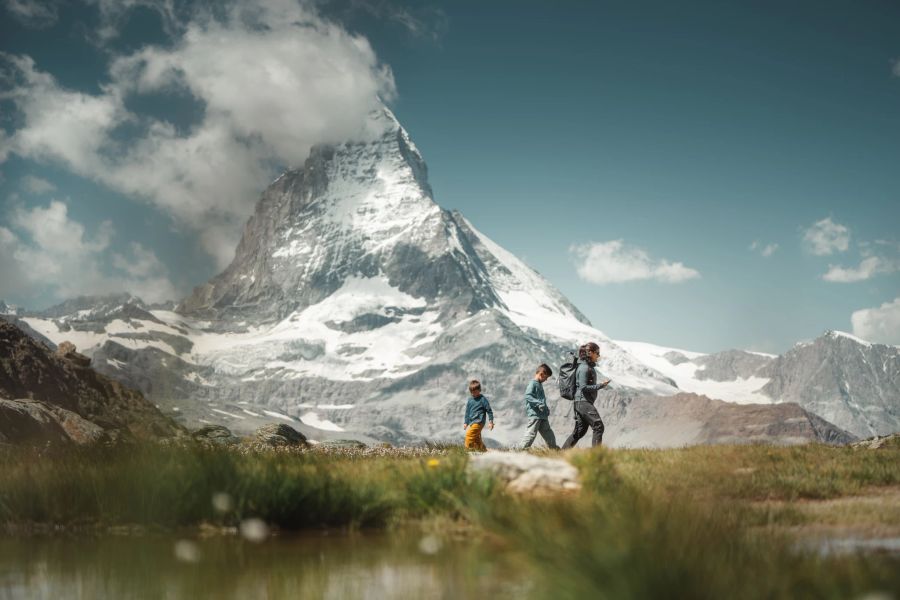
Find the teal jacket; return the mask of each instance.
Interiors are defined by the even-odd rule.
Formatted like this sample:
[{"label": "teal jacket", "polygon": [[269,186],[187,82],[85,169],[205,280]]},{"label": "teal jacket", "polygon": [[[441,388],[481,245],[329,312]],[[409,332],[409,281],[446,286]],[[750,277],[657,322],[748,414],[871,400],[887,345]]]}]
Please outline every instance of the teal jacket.
[{"label": "teal jacket", "polygon": [[531,380],[526,388],[524,398],[525,402],[526,416],[530,419],[548,419],[550,414],[542,384],[536,380]]},{"label": "teal jacket", "polygon": [[474,423],[485,424],[485,415],[487,415],[489,421],[493,423],[493,413],[491,407],[487,398],[480,394],[477,398],[471,397],[467,401],[465,416],[465,425],[468,426]]},{"label": "teal jacket", "polygon": [[590,403],[594,403],[596,399],[598,390],[602,389],[607,386],[604,384],[597,384],[597,374],[593,363],[583,362],[579,362],[576,371],[576,382],[575,401],[586,401]]}]

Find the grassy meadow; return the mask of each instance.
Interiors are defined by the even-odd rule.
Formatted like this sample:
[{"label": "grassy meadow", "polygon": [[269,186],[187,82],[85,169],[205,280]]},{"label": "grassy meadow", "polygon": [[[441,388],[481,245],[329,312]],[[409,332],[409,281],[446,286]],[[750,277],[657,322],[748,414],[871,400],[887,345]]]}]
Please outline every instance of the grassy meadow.
[{"label": "grassy meadow", "polygon": [[784,597],[842,598],[884,592],[895,598],[900,590],[900,562],[896,555],[823,552],[808,540],[833,533],[900,538],[900,447],[870,450],[811,445],[799,447],[745,446],[697,447],[673,450],[581,450],[543,454],[566,457],[580,470],[583,487],[577,494],[513,496],[496,480],[466,473],[467,455],[459,448],[372,449],[250,451],[242,449],[148,446],[129,448],[90,448],[62,453],[22,449],[0,451],[0,521],[9,533],[135,527],[151,531],[198,527],[228,530],[253,517],[280,531],[338,528],[391,530],[414,527],[426,530],[488,536],[517,557],[523,569],[534,576],[529,597]]}]

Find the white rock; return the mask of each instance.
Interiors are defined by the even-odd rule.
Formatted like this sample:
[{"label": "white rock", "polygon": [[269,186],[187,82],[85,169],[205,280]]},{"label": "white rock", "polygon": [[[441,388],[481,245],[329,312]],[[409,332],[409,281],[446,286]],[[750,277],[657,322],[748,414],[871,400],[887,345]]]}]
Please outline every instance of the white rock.
[{"label": "white rock", "polygon": [[517,492],[524,492],[562,490],[567,491],[579,489],[578,472],[576,468],[564,460],[534,456],[526,453],[500,452],[491,452],[483,454],[470,456],[469,469],[475,472],[489,472],[506,482],[510,490]]}]

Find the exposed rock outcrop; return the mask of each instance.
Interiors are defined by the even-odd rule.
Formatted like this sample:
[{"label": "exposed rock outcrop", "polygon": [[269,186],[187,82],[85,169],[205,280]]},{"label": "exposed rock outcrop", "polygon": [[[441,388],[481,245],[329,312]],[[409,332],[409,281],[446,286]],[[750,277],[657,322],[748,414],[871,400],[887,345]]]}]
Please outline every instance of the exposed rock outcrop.
[{"label": "exposed rock outcrop", "polygon": [[77,352],[73,344],[61,343],[56,352],[32,338],[14,324],[0,320],[0,398],[5,399],[0,434],[11,443],[26,437],[33,442],[45,435],[45,441],[67,441],[85,443],[105,440],[154,439],[176,435],[182,430],[143,398],[141,394],[97,373],[90,368],[90,360]]},{"label": "exposed rock outcrop", "polygon": [[253,435],[253,440],[257,443],[269,446],[303,446],[307,445],[307,439],[303,434],[286,424],[271,423],[258,428]]},{"label": "exposed rock outcrop", "polygon": [[241,440],[236,436],[226,427],[219,425],[207,425],[191,432],[191,437],[198,442],[226,446],[239,444]]}]

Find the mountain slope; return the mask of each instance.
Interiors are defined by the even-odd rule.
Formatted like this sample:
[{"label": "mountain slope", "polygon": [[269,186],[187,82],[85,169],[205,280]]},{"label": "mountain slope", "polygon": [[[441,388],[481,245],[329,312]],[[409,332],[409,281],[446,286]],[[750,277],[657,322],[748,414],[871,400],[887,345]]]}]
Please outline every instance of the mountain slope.
[{"label": "mountain slope", "polygon": [[795,402],[863,438],[900,431],[900,348],[881,344],[872,344],[843,332],[830,331],[811,342],[798,344],[775,360],[765,372],[771,380],[762,388],[762,392],[781,401]]},{"label": "mountain slope", "polygon": [[683,393],[665,397],[642,396],[627,398],[608,396],[598,402],[600,413],[607,415],[605,442],[614,447],[651,447],[662,448],[701,444],[771,443],[788,445],[815,442],[840,445],[855,441],[856,437],[793,403],[765,404],[738,404],[725,402],[694,394]]},{"label": "mountain slope", "polygon": [[3,409],[4,421],[11,429],[3,434],[6,439],[16,439],[23,431],[39,422],[49,422],[43,430],[52,434],[51,438],[56,439],[59,428],[65,431],[71,439],[81,441],[78,437],[95,438],[102,432],[117,437],[127,437],[148,439],[175,435],[179,428],[136,392],[99,374],[89,367],[86,359],[70,350],[54,353],[47,347],[33,339],[15,325],[0,319],[0,399],[6,399]]}]

